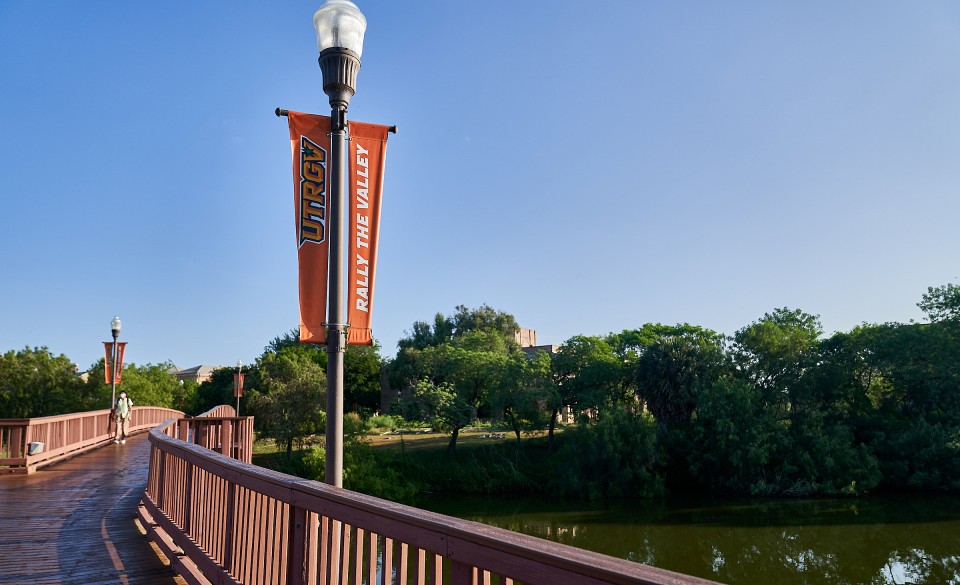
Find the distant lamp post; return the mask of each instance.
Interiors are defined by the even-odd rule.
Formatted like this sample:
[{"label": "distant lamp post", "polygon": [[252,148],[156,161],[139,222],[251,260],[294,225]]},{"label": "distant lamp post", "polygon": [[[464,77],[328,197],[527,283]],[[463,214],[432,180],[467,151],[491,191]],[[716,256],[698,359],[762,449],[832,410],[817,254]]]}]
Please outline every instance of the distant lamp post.
[{"label": "distant lamp post", "polygon": [[112,361],[111,366],[112,370],[111,374],[111,410],[115,408],[116,402],[116,384],[118,355],[117,352],[117,343],[122,324],[121,319],[116,315],[110,322],[113,341],[112,352]]},{"label": "distant lamp post", "polygon": [[366,24],[366,19],[355,4],[348,0],[326,0],[313,16],[317,36],[320,66],[323,78],[323,91],[328,96],[331,109],[331,154],[329,174],[331,203],[329,221],[329,260],[327,344],[326,457],[325,482],[342,488],[343,446],[343,364],[346,331],[343,297],[344,265],[344,244],[346,197],[345,147],[347,124],[346,114],[349,102],[355,91]]},{"label": "distant lamp post", "polygon": [[243,386],[242,361],[238,359],[237,364],[237,371],[234,382],[234,388],[236,400],[236,416],[240,417],[240,398],[242,395]]}]

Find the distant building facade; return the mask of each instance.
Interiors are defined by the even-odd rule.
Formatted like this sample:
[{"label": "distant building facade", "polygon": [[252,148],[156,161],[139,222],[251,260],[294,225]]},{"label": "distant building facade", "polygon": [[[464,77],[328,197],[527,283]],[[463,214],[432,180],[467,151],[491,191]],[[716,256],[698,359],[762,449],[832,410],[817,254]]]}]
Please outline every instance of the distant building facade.
[{"label": "distant building facade", "polygon": [[229,366],[200,365],[191,368],[183,369],[179,369],[176,365],[168,370],[168,373],[175,376],[181,381],[193,381],[199,384],[210,380],[214,371],[216,370],[231,367]]}]

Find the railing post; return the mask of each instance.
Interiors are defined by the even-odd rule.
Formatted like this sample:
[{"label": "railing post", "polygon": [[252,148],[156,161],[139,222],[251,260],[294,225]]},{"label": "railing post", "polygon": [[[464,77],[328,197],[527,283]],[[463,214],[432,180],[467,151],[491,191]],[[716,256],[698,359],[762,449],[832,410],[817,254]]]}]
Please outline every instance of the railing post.
[{"label": "railing post", "polygon": [[24,439],[28,436],[26,431],[30,428],[29,425],[25,427],[10,427],[9,442],[8,446],[10,458],[21,458],[26,457],[26,452]]},{"label": "railing post", "polygon": [[191,517],[192,499],[193,470],[194,466],[191,462],[186,462],[184,489],[183,499],[184,505],[184,511],[183,530],[186,535],[190,536],[191,532]]},{"label": "railing post", "polygon": [[155,445],[152,447],[158,452],[158,464],[159,468],[157,478],[157,488],[156,499],[157,507],[162,510],[166,510],[166,503],[164,499],[165,491],[166,453]]},{"label": "railing post", "polygon": [[288,541],[289,545],[287,571],[287,585],[305,585],[307,574],[307,556],[306,546],[308,541],[307,534],[308,522],[306,509],[299,507],[291,506],[288,523]]},{"label": "railing post", "polygon": [[232,422],[229,420],[221,420],[221,427],[220,437],[221,445],[221,454],[229,457],[236,458],[235,454],[233,451],[233,435]]},{"label": "railing post", "polygon": [[233,560],[233,553],[235,526],[236,510],[236,484],[229,480],[227,489],[226,502],[227,507],[226,511],[225,528],[225,538],[223,560],[223,566],[229,573],[234,573]]}]

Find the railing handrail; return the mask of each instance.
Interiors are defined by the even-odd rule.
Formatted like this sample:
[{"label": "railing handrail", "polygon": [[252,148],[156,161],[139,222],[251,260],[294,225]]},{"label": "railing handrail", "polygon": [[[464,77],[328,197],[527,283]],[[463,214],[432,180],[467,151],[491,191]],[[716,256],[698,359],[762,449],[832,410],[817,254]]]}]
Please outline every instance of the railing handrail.
[{"label": "railing handrail", "polygon": [[[308,575],[309,555],[316,553],[320,536],[310,533],[307,525],[324,527],[327,520],[347,526],[344,530],[357,530],[361,541],[365,536],[379,538],[382,546],[389,542],[409,543],[421,552],[421,565],[427,553],[435,555],[434,584],[440,573],[450,576],[451,582],[464,583],[476,582],[476,571],[488,571],[501,577],[501,584],[512,579],[526,584],[609,583],[624,585],[692,585],[712,582],[474,522],[450,517],[240,462],[203,448],[168,436],[159,427],[149,432],[151,446],[163,456],[151,456],[151,465],[173,459],[190,470],[186,486],[198,481],[196,471],[203,470],[207,487],[216,478],[229,484],[224,508],[234,505],[238,487],[274,500],[281,506],[289,506],[283,518],[301,518],[288,531],[265,528],[278,540],[257,545],[283,550],[288,558],[272,559],[277,567],[289,567],[288,582],[299,583],[307,581],[290,575]],[[195,544],[205,538],[197,530],[175,533],[183,528],[168,516],[164,501],[153,501],[150,485],[171,485],[169,476],[165,482],[149,482],[144,498],[154,512],[163,516],[159,524],[174,532],[170,537],[203,571],[218,570],[218,576],[207,576],[211,582],[243,582]],[[352,555],[344,552],[345,565],[336,571],[349,572],[351,562],[364,555],[376,555],[378,544],[362,550],[363,545],[350,544],[350,537],[346,535],[344,547],[360,546]],[[180,513],[191,508],[191,501],[170,501]],[[373,571],[378,561],[366,559],[369,569],[353,567],[355,572]],[[445,572],[439,570],[441,558],[455,566]],[[187,513],[185,523],[196,527],[198,521]],[[319,523],[309,523],[304,519],[315,514]],[[234,516],[242,516],[249,510],[235,509]],[[463,571],[470,571],[474,578],[465,580]],[[167,492],[156,500],[171,500]],[[194,495],[184,492],[183,497],[189,499]],[[424,564],[420,577],[429,569]]]},{"label": "railing handrail", "polygon": [[[0,473],[32,473],[39,468],[102,446],[113,438],[111,409],[19,419],[0,419]],[[181,411],[162,407],[146,406],[134,406],[131,412],[129,434],[139,433],[154,427],[170,416],[184,416]],[[31,454],[29,447],[32,442],[42,444],[42,450]]]},{"label": "railing handrail", "polygon": [[[39,417],[34,417],[15,419],[0,419],[0,425],[21,424],[34,424],[48,422],[54,422],[58,420],[65,420],[82,416],[86,416],[97,415],[111,412],[111,409],[100,409],[102,410],[86,411],[54,415],[50,415]],[[149,406],[134,406],[134,408],[156,408]]]}]

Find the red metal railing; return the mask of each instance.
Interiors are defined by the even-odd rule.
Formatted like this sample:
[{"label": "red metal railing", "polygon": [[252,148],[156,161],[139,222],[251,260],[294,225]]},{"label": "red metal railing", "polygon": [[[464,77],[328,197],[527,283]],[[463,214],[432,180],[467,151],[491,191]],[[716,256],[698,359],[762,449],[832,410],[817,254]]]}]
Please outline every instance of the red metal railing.
[{"label": "red metal railing", "polygon": [[[101,446],[113,438],[113,425],[109,410],[87,412],[25,419],[0,419],[0,473],[32,473],[41,467]],[[183,416],[182,412],[171,409],[154,407],[134,407],[131,414],[130,427],[131,434],[148,430],[169,419],[173,416]]]},{"label": "red metal railing", "polygon": [[176,437],[217,452],[234,459],[248,463],[252,462],[252,449],[254,438],[254,417],[236,417],[234,407],[227,405],[222,405],[194,418],[180,419],[177,423]]},{"label": "red metal railing", "polygon": [[178,425],[171,419],[165,427],[150,431],[151,455],[148,482],[139,512],[141,522],[181,575],[190,583],[245,584],[419,585],[448,583],[458,585],[527,585],[598,584],[697,585],[711,582],[472,522],[448,517],[253,466],[192,443],[169,437],[163,432]]}]

